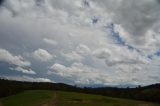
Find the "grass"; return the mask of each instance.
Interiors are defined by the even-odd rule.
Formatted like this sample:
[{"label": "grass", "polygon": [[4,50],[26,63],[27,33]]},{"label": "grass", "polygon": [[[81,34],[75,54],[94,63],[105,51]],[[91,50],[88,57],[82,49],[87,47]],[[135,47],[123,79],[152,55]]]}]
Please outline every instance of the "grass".
[{"label": "grass", "polygon": [[35,104],[41,101],[46,101],[51,98],[52,98],[52,96],[53,92],[51,91],[28,91],[15,95],[7,97],[1,99],[1,104],[2,102],[3,106],[33,106],[33,104]]},{"label": "grass", "polygon": [[37,90],[35,91],[26,91],[22,93],[15,95],[7,97],[0,99],[1,104],[0,105],[5,106],[160,106],[160,104],[148,103],[149,102],[138,101],[123,99],[114,98],[103,96],[94,95],[88,94],[79,93],[69,92],[55,91],[51,91]]}]

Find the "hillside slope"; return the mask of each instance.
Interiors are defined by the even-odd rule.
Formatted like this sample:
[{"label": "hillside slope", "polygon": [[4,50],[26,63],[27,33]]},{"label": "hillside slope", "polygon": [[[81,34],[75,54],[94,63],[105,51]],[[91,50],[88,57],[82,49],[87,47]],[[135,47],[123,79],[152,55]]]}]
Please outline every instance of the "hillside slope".
[{"label": "hillside slope", "polygon": [[139,100],[154,102],[160,102],[160,84],[156,84],[144,87],[130,88],[121,88],[111,87],[93,88],[81,88],[65,84],[59,83],[46,83],[38,82],[40,83],[32,82],[24,82],[14,81],[2,79],[0,79],[0,97],[4,97],[15,94],[19,93],[26,90],[54,90],[76,92],[86,93],[107,96],[119,98],[123,98]]}]

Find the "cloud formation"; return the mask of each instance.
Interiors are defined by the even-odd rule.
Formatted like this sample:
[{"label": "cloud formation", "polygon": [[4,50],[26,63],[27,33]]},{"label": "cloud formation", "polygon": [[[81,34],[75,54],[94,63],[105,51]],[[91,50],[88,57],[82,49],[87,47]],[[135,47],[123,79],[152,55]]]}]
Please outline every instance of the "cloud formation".
[{"label": "cloud formation", "polygon": [[39,49],[33,52],[33,57],[38,60],[44,62],[51,60],[53,57],[50,53],[47,53],[49,52],[43,49]]},{"label": "cloud formation", "polygon": [[[6,71],[1,71],[2,75],[9,76],[16,74],[22,76],[25,74],[30,74],[35,77],[53,80],[57,82],[64,82],[73,84],[94,85],[92,84],[108,85],[131,84],[140,84],[145,85],[160,82],[159,77],[159,62],[160,58],[157,54],[159,53],[160,42],[159,29],[160,23],[159,18],[160,20],[160,4],[158,0],[129,0],[103,0],[99,1],[95,0],[13,0],[5,0],[0,5],[0,49],[0,67],[5,69]],[[9,72],[14,70],[18,70],[14,73]],[[21,80],[26,79],[26,77],[22,77]],[[8,66],[4,63],[10,64]]]},{"label": "cloud formation", "polygon": [[10,63],[8,64],[13,64],[17,66],[23,67],[28,66],[30,66],[31,63],[30,62],[25,60],[22,56],[13,56],[11,53],[4,49],[0,48],[0,61]]},{"label": "cloud formation", "polygon": [[21,71],[20,72],[28,74],[37,74],[32,70],[30,69],[31,63],[23,58],[22,56],[14,56],[8,51],[4,49],[0,48],[0,60],[1,62],[5,62],[11,65],[15,65],[17,67],[14,67],[16,68],[10,67],[11,70]]},{"label": "cloud formation", "polygon": [[[112,50],[112,53],[110,52],[111,51],[105,48],[98,49],[93,52],[93,55],[98,58],[100,59],[104,59],[107,65],[110,66],[125,64],[132,64],[130,65],[135,64],[135,65],[138,64],[136,65],[141,64],[148,64],[148,60],[138,54],[137,51],[133,51],[127,50],[128,49],[121,47],[123,48],[116,50],[118,49],[114,49],[112,47],[113,52]],[[114,53],[119,53],[119,55],[115,55]],[[124,53],[120,51],[125,51],[125,53]]]},{"label": "cloud formation", "polygon": [[49,79],[45,78],[35,78],[23,75],[24,76],[2,76],[10,80],[24,81],[35,82],[54,82]]},{"label": "cloud formation", "polygon": [[52,45],[56,45],[59,44],[55,41],[51,39],[45,38],[44,37],[43,41],[48,44]]},{"label": "cloud formation", "polygon": [[91,67],[85,65],[81,63],[74,63],[69,67],[67,67],[61,64],[55,63],[57,64],[55,64],[51,66],[49,71],[48,74],[59,75],[62,77],[64,77],[70,80],[71,82],[69,83],[74,84],[83,84],[87,85],[94,84],[98,84],[102,85],[106,83],[106,82],[110,83],[112,83],[107,80],[108,79],[103,79],[103,78],[108,76],[107,74],[103,74],[98,70]]},{"label": "cloud formation", "polygon": [[9,69],[14,70],[22,72],[28,74],[36,74],[33,70],[25,68],[19,67],[15,67],[17,68],[11,68]]}]

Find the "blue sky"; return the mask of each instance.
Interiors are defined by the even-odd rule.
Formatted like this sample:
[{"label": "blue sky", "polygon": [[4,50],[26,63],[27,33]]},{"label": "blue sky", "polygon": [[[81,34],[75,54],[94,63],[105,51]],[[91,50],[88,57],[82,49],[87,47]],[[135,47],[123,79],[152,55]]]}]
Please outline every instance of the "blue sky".
[{"label": "blue sky", "polygon": [[160,54],[159,50],[160,44],[160,37],[159,33],[160,21],[160,3],[156,0],[129,0],[131,1],[125,0],[100,0],[102,1],[94,0],[52,0],[4,0],[0,5],[0,76],[10,79],[25,81],[59,82],[76,85],[88,86],[99,85],[104,86],[111,85],[115,86],[122,85],[146,85],[160,82],[159,72],[160,64]]}]

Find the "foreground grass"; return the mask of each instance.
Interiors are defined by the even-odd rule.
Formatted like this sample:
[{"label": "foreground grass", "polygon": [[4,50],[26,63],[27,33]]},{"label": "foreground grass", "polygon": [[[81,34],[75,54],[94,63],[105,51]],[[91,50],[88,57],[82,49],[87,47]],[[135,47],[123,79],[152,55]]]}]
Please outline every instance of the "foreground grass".
[{"label": "foreground grass", "polygon": [[51,98],[52,98],[53,92],[51,91],[25,91],[25,92],[15,95],[7,97],[1,99],[1,104],[3,104],[3,106],[33,106],[33,104],[35,104],[41,101],[45,101]]},{"label": "foreground grass", "polygon": [[159,104],[156,104],[139,101],[130,100],[124,99],[120,99],[108,97],[95,95],[79,93],[67,92],[55,91],[51,91],[38,90],[34,91],[26,91],[22,93],[15,95],[7,97],[0,99],[0,106],[160,106]]}]

